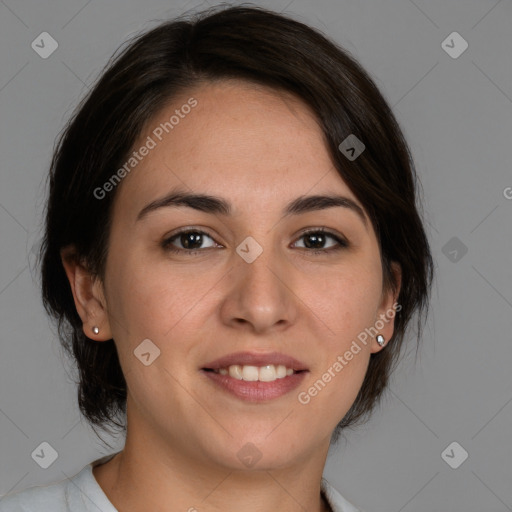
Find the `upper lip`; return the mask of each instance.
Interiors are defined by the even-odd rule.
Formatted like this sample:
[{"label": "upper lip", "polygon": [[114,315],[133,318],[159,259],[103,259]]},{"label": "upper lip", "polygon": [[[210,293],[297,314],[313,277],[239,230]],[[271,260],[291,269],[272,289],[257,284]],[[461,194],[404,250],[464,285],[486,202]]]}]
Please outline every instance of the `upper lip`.
[{"label": "upper lip", "polygon": [[210,362],[203,366],[203,369],[211,369],[216,370],[222,368],[226,368],[232,365],[249,365],[254,366],[283,365],[296,371],[308,370],[306,365],[300,361],[288,355],[276,352],[265,353],[243,352],[237,352],[222,357]]}]

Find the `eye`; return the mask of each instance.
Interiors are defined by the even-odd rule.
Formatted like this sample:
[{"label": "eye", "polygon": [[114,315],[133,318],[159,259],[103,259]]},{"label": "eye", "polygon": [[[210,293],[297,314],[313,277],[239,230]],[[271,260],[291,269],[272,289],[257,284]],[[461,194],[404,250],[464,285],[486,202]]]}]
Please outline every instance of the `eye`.
[{"label": "eye", "polygon": [[[315,229],[304,232],[299,239],[305,239],[304,248],[309,250],[315,254],[330,253],[348,247],[349,243],[341,237],[322,228],[320,229]],[[324,245],[328,239],[334,240],[334,244],[332,244],[326,248]]]},{"label": "eye", "polygon": [[[197,229],[188,229],[179,232],[168,238],[162,243],[162,247],[170,252],[179,253],[195,254],[201,252],[204,248],[201,248],[205,237],[213,241],[215,245],[211,245],[207,248],[216,246],[212,237],[205,232]],[[175,247],[174,245],[175,241],[181,245],[181,247]]]},{"label": "eye", "polygon": [[[162,246],[164,250],[174,253],[185,253],[188,255],[196,255],[208,248],[220,247],[207,232],[197,229],[192,229],[188,228],[176,233],[162,242]],[[304,247],[298,247],[314,254],[322,254],[331,253],[349,247],[349,243],[344,239],[338,235],[325,230],[324,228],[317,228],[303,232],[299,239],[305,239]],[[214,243],[206,247],[202,247],[206,237]],[[333,243],[325,247],[326,242],[330,239]],[[175,244],[179,244],[178,248]]]}]

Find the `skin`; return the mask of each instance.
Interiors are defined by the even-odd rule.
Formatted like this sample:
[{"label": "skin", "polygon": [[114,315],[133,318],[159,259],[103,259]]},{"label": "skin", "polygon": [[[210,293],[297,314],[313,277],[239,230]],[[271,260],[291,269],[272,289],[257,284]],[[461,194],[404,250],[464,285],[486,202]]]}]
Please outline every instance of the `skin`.
[{"label": "skin", "polygon": [[[134,147],[139,149],[153,129],[193,96],[199,104],[167,134],[117,187],[104,282],[94,278],[72,259],[72,247],[61,252],[85,334],[97,343],[114,338],[128,387],[126,444],[123,452],[104,465],[94,467],[93,475],[115,507],[124,512],[196,510],[202,511],[327,510],[320,497],[320,482],[333,430],[352,405],[361,386],[371,354],[382,349],[373,338],[306,406],[298,402],[297,394],[313,385],[350,347],[357,335],[391,309],[398,296],[384,289],[379,247],[373,228],[349,208],[335,207],[282,218],[283,207],[298,196],[337,193],[360,203],[335,170],[313,112],[294,96],[235,80],[199,85],[164,108],[149,124]],[[199,371],[207,362],[236,351],[282,352],[303,361],[310,370],[299,388],[279,398],[261,403],[246,402],[220,389]],[[146,205],[180,185],[188,192],[212,194],[232,202],[233,216],[207,213],[184,207],[161,207],[137,221],[138,212]],[[172,254],[160,245],[179,228],[191,226],[206,231],[198,254]],[[326,254],[313,254],[301,230],[324,227],[349,241],[350,247]],[[237,254],[236,246],[251,235],[264,250],[250,265]],[[132,352],[147,337],[160,349],[160,356],[147,367]],[[247,442],[253,443],[262,455],[256,465],[248,469],[236,455]],[[392,319],[379,331],[387,341],[393,334]],[[337,246],[336,240],[326,237],[323,248]],[[91,332],[94,325],[101,329],[98,335]],[[178,237],[173,247],[183,248]]]}]

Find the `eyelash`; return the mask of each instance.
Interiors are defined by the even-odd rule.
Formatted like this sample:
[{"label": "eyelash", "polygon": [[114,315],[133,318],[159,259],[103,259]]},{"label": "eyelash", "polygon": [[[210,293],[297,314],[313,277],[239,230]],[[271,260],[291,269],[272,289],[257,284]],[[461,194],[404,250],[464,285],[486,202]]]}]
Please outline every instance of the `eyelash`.
[{"label": "eyelash", "polygon": [[[308,235],[315,234],[326,235],[336,241],[339,245],[326,249],[314,249],[302,248],[311,253],[319,255],[322,254],[330,254],[349,247],[350,244],[347,241],[335,234],[322,228],[317,228],[308,230],[302,233],[299,238],[300,239]],[[172,242],[181,235],[184,234],[194,233],[208,236],[209,238],[214,239],[208,233],[198,229],[183,229],[169,238],[168,238],[162,242],[162,248],[167,251],[173,253],[186,253],[189,255],[196,255],[201,252],[205,252],[205,249],[194,249],[190,250],[177,248],[172,246]]]}]

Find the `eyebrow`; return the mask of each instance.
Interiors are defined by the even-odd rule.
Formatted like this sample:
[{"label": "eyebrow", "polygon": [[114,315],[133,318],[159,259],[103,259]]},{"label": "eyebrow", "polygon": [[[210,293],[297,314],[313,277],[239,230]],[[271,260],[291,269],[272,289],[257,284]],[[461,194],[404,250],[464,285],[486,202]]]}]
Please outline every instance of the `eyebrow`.
[{"label": "eyebrow", "polygon": [[[206,194],[192,193],[181,191],[174,191],[169,194],[153,201],[144,207],[138,214],[136,221],[140,220],[151,212],[164,207],[187,207],[210,214],[219,214],[227,216],[232,214],[231,204],[223,198]],[[301,196],[295,199],[286,205],[283,211],[283,217],[303,214],[309,212],[323,210],[335,207],[342,207],[352,211],[357,214],[367,229],[367,220],[363,210],[357,203],[350,198],[338,195],[312,195],[310,196]]]}]

